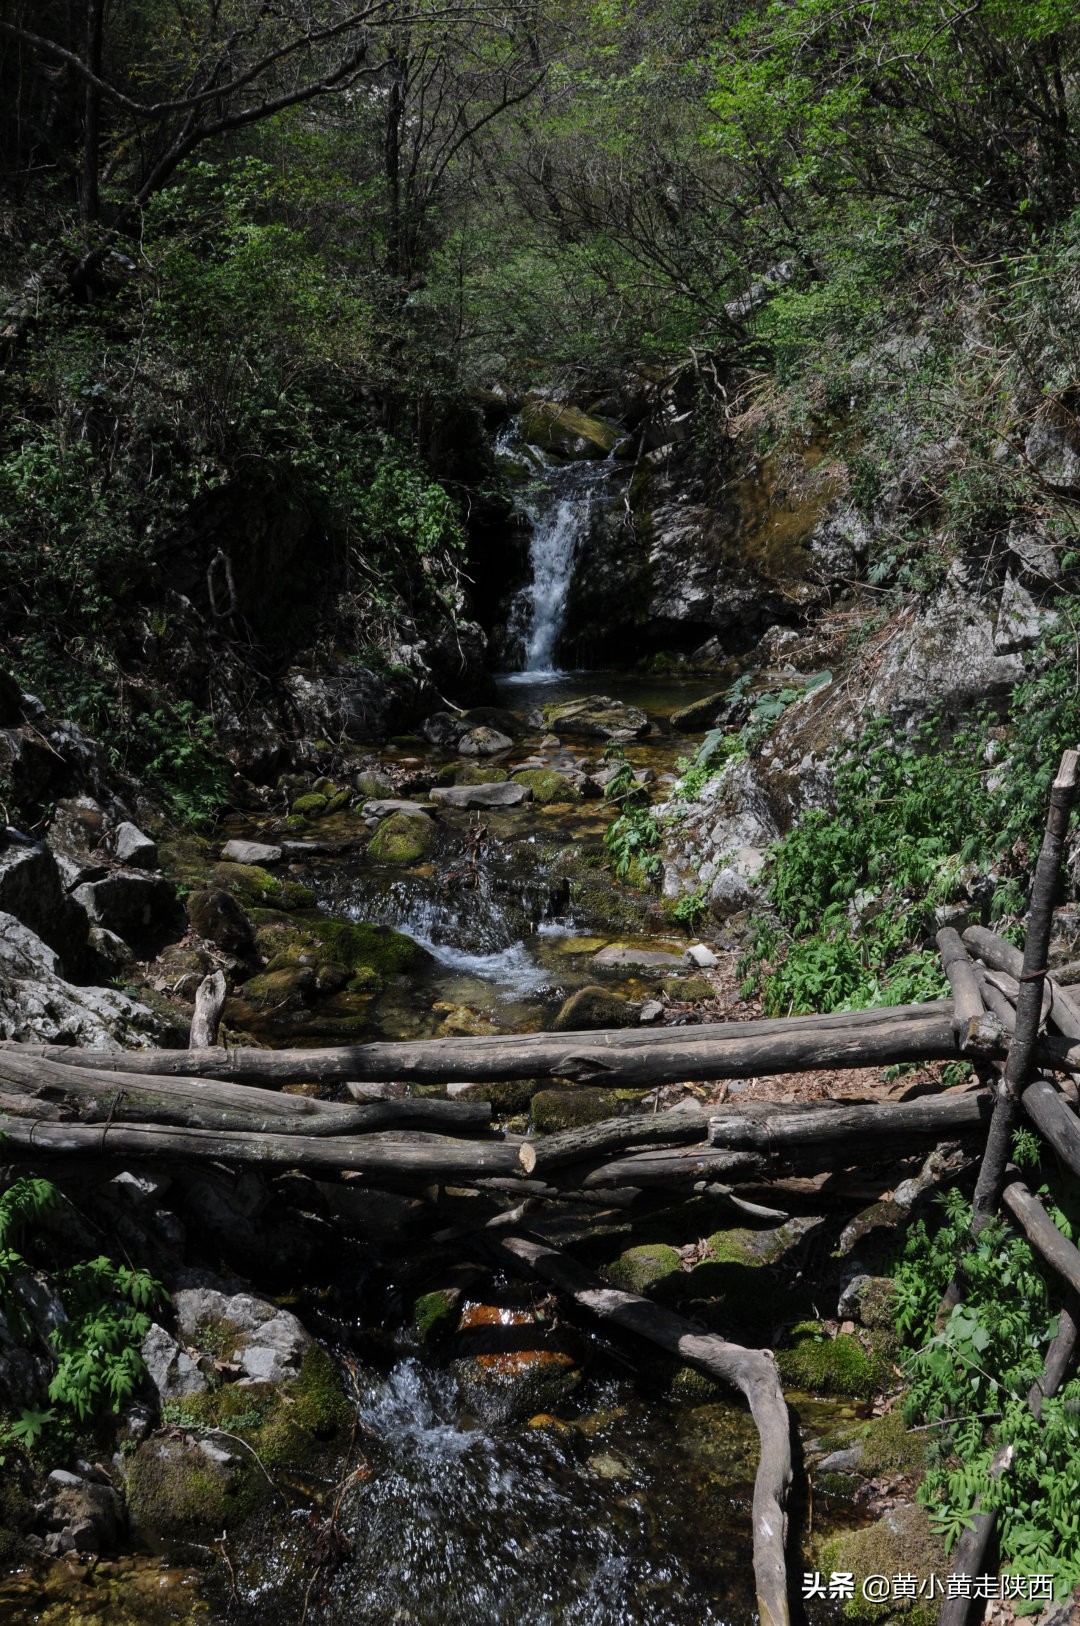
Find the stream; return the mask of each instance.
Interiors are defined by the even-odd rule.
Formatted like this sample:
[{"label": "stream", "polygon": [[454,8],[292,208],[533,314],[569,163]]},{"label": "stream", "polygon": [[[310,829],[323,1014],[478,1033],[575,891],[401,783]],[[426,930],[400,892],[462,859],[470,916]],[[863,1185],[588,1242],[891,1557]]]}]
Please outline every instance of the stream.
[{"label": "stream", "polygon": [[[425,1349],[403,1309],[409,1298],[395,1279],[366,1283],[362,1264],[344,1254],[341,1292],[307,1297],[307,1321],[350,1370],[357,1432],[338,1485],[315,1490],[321,1515],[336,1507],[333,1562],[312,1545],[310,1501],[274,1517],[227,1555],[187,1552],[102,1563],[91,1573],[38,1585],[24,1575],[0,1584],[0,1620],[61,1626],[108,1618],[111,1626],[159,1626],[174,1620],[217,1626],[296,1626],[302,1620],[360,1626],[747,1626],[755,1617],[749,1516],[757,1437],[745,1409],[707,1388],[673,1390],[669,1372],[633,1363],[597,1338],[580,1339],[583,1381],[565,1401],[524,1420],[482,1418],[454,1366]],[[390,1038],[533,1030],[548,1026],[568,994],[597,980],[592,957],[607,944],[640,945],[681,958],[687,941],[640,895],[614,885],[603,861],[603,834],[611,815],[602,798],[486,813],[441,809],[434,857],[407,866],[375,865],[362,854],[311,861],[303,873],[327,915],[394,926],[426,950],[423,965],[372,995],[338,994],[288,1040],[319,1044],[341,1019],[360,1023],[364,1035]],[[717,675],[679,677],[557,669],[558,639],[578,540],[608,480],[626,478],[613,464],[548,465],[527,502],[532,522],[531,577],[514,602],[510,640],[520,669],[499,675],[500,705],[520,719],[520,737],[496,764],[508,772],[524,761],[581,773],[603,768],[602,739],[551,740],[535,720],[539,708],[597,693],[644,709],[654,726],[625,750],[661,800],[698,742],[671,729],[669,713],[718,687]],[[432,775],[461,760],[413,736],[390,742],[381,755],[387,769]],[[658,992],[658,974],[628,969],[604,980],[614,991],[639,1001]],[[825,1433],[850,1406],[806,1402],[804,1428]],[[504,1301],[531,1315],[529,1295],[495,1282]],[[470,865],[460,857],[481,821],[484,829]]]}]

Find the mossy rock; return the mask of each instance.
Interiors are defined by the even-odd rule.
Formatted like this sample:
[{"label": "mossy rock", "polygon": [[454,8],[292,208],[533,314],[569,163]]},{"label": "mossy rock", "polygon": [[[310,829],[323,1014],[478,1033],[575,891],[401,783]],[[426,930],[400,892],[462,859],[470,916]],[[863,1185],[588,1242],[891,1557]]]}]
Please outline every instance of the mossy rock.
[{"label": "mossy rock", "polygon": [[714,999],[717,992],[707,978],[698,974],[686,977],[673,977],[665,979],[661,985],[664,993],[673,1001],[698,1003]]},{"label": "mossy rock", "polygon": [[554,770],[537,768],[519,770],[512,774],[513,781],[531,788],[534,800],[540,805],[567,804],[579,803],[583,800],[582,792],[563,775]]},{"label": "mossy rock", "polygon": [[932,1626],[938,1617],[938,1605],[930,1598],[890,1598],[878,1604],[862,1598],[859,1582],[867,1577],[913,1574],[921,1579],[949,1574],[951,1567],[940,1538],[933,1533],[926,1509],[915,1504],[901,1504],[890,1509],[883,1518],[867,1528],[844,1531],[826,1541],[813,1564],[824,1574],[849,1572],[856,1577],[855,1597],[842,1604],[843,1617],[848,1621],[869,1623],[889,1620],[899,1615],[911,1626]]},{"label": "mossy rock", "polygon": [[7,1564],[17,1562],[23,1551],[23,1537],[35,1522],[35,1504],[19,1481],[19,1472],[16,1464],[9,1460],[0,1489],[0,1562]]},{"label": "mossy rock", "polygon": [[606,1267],[606,1275],[613,1285],[628,1292],[643,1294],[670,1275],[681,1270],[680,1256],[673,1247],[662,1244],[645,1244],[628,1249]]},{"label": "mossy rock", "polygon": [[477,762],[462,762],[455,764],[450,764],[441,769],[437,777],[437,783],[441,786],[475,786],[507,782],[509,776],[505,770],[494,766],[485,766]]},{"label": "mossy rock", "polygon": [[413,1302],[413,1322],[421,1342],[426,1343],[449,1333],[455,1327],[461,1295],[460,1290],[452,1288],[442,1288],[423,1294]]},{"label": "mossy rock", "polygon": [[559,1032],[628,1027],[636,1024],[637,1016],[623,996],[596,985],[587,985],[579,989],[564,1002],[552,1024],[553,1030]]},{"label": "mossy rock", "polygon": [[547,1134],[599,1122],[618,1113],[627,1101],[638,1101],[645,1091],[614,1091],[593,1087],[576,1087],[569,1089],[548,1089],[537,1092],[532,1098],[531,1108],[535,1126],[540,1133]]},{"label": "mossy rock", "polygon": [[[228,1441],[215,1448],[212,1435],[203,1443],[187,1434],[166,1437],[154,1436],[142,1442],[125,1464],[125,1491],[128,1514],[134,1536],[145,1541],[194,1540],[233,1527],[254,1513],[262,1500],[254,1464],[248,1464],[246,1451],[227,1449]],[[268,1495],[269,1489],[261,1475],[257,1475]]]},{"label": "mossy rock", "polygon": [[411,970],[426,959],[426,952],[409,937],[387,926],[321,917],[300,919],[262,910],[256,914],[256,947],[267,963],[268,973],[307,965],[313,969],[326,964],[340,966],[348,972],[357,992],[377,992],[384,978]]},{"label": "mossy rock", "polygon": [[529,1079],[517,1079],[470,1085],[458,1098],[468,1101],[490,1101],[494,1118],[500,1120],[528,1112],[532,1100],[537,1091],[537,1081]]},{"label": "mossy rock", "polygon": [[316,903],[316,895],[312,889],[294,881],[280,879],[261,866],[222,862],[213,866],[210,877],[213,884],[229,892],[247,908],[271,908],[289,911],[310,908]]},{"label": "mossy rock", "polygon": [[297,798],[292,802],[290,810],[292,815],[310,819],[318,818],[328,811],[329,799],[321,793],[312,791]]},{"label": "mossy rock", "polygon": [[263,972],[248,980],[242,987],[241,998],[255,1011],[294,1011],[305,1008],[318,995],[317,976],[314,968],[303,966],[287,966],[279,969]]},{"label": "mossy rock", "polygon": [[621,439],[623,432],[616,426],[590,416],[576,407],[530,395],[525,401],[520,416],[520,432],[524,440],[544,450],[569,459],[606,458]]},{"label": "mossy rock", "polygon": [[868,1424],[858,1442],[861,1448],[860,1471],[869,1476],[876,1477],[899,1473],[911,1478],[921,1477],[926,1461],[927,1433],[910,1430],[905,1424],[902,1409],[898,1406],[892,1411]]},{"label": "mossy rock", "polygon": [[816,1394],[844,1395],[862,1399],[872,1398],[892,1377],[892,1362],[878,1346],[867,1350],[856,1335],[842,1333],[830,1339],[817,1321],[798,1323],[792,1330],[788,1346],[777,1351],[777,1363],[784,1386]]},{"label": "mossy rock", "polygon": [[858,1292],[858,1318],[864,1326],[876,1330],[891,1333],[895,1331],[896,1302],[896,1288],[893,1279],[886,1277],[870,1277]]},{"label": "mossy rock", "polygon": [[422,813],[413,814],[402,811],[392,814],[381,821],[368,847],[370,857],[381,862],[403,865],[409,865],[424,861],[431,856],[435,842],[435,830],[432,818]]},{"label": "mossy rock", "polygon": [[352,798],[353,793],[347,788],[337,789],[328,799],[325,811],[326,816],[330,816],[348,806]]}]

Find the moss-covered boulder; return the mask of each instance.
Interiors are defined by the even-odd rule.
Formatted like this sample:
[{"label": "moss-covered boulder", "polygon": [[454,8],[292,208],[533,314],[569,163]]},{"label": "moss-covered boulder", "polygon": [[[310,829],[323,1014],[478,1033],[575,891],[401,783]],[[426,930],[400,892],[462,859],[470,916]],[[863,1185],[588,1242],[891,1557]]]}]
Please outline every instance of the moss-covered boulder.
[{"label": "moss-covered boulder", "polygon": [[627,1249],[607,1267],[606,1274],[613,1285],[629,1292],[643,1294],[667,1277],[680,1270],[681,1264],[679,1253],[672,1247],[662,1244],[647,1244]]},{"label": "moss-covered boulder", "polygon": [[381,821],[368,847],[369,856],[377,861],[399,865],[410,865],[425,861],[433,852],[435,841],[435,828],[430,816],[419,812],[415,814],[398,811]]},{"label": "moss-covered boulder", "polygon": [[537,1092],[532,1098],[531,1107],[534,1124],[538,1131],[545,1134],[585,1126],[615,1115],[623,1103],[618,1092],[590,1087],[576,1087],[564,1089],[553,1088]]},{"label": "moss-covered boulder", "polygon": [[440,1288],[421,1295],[413,1303],[413,1324],[422,1343],[431,1342],[449,1333],[456,1325],[461,1294],[459,1289],[452,1288]]},{"label": "moss-covered boulder", "polygon": [[684,1003],[700,1003],[716,998],[716,991],[708,979],[700,975],[683,977],[671,977],[664,980],[661,985],[664,993],[672,1000]]},{"label": "moss-covered boulder", "polygon": [[638,1018],[629,1003],[623,996],[596,985],[587,985],[579,989],[564,1002],[552,1025],[554,1031],[579,1031],[633,1026]]},{"label": "moss-covered boulder", "polygon": [[[912,1502],[892,1507],[881,1520],[866,1528],[844,1531],[826,1541],[814,1565],[824,1573],[849,1572],[860,1580],[868,1576],[914,1575],[921,1579],[949,1574],[950,1565],[940,1538],[933,1532],[926,1509]],[[900,1616],[912,1626],[931,1626],[938,1618],[939,1605],[931,1597],[897,1598],[891,1594],[885,1601],[876,1603],[863,1598],[861,1585],[856,1585],[853,1598],[842,1604],[844,1620],[867,1623],[890,1620]]]},{"label": "moss-covered boulder", "polygon": [[290,810],[293,815],[308,819],[315,819],[325,814],[329,809],[329,797],[313,791],[303,794],[292,802]]},{"label": "moss-covered boulder", "polygon": [[300,1010],[313,1001],[318,992],[317,975],[314,969],[306,966],[290,966],[261,973],[249,979],[242,987],[241,998],[255,1011],[271,1010],[284,1012]]},{"label": "moss-covered boulder", "polygon": [[279,878],[261,866],[222,862],[211,867],[210,878],[212,884],[230,893],[246,908],[271,908],[283,910],[305,909],[313,906],[316,900],[313,890],[300,882]]},{"label": "moss-covered boulder", "polygon": [[199,889],[189,893],[185,901],[186,914],[192,930],[200,937],[224,949],[227,953],[244,957],[248,956],[254,951],[254,930],[251,920],[235,897],[222,887]]},{"label": "moss-covered boulder", "polygon": [[534,800],[541,805],[562,804],[573,804],[583,800],[582,792],[562,774],[553,769],[520,769],[512,775],[515,782],[529,786],[532,790]]},{"label": "moss-covered boulder", "polygon": [[542,709],[543,725],[554,734],[620,741],[628,741],[642,737],[649,732],[649,720],[644,711],[607,696],[595,695],[569,701],[557,702]]},{"label": "moss-covered boulder", "polygon": [[266,961],[267,974],[307,967],[317,974],[324,967],[342,967],[349,973],[350,985],[361,991],[376,991],[388,977],[414,969],[427,958],[425,950],[407,936],[387,926],[322,917],[293,917],[266,911],[257,914],[256,947]]},{"label": "moss-covered boulder", "polygon": [[796,1325],[792,1330],[786,1347],[777,1351],[777,1363],[784,1386],[817,1394],[843,1395],[863,1399],[871,1398],[893,1379],[893,1366],[888,1354],[878,1343],[869,1338],[865,1344],[857,1335],[841,1333],[831,1338],[819,1322],[807,1321]]},{"label": "moss-covered boulder", "polygon": [[537,1081],[529,1079],[515,1079],[470,1085],[459,1092],[455,1098],[470,1101],[486,1101],[491,1104],[493,1116],[499,1120],[519,1115],[528,1111],[533,1097],[537,1092]]},{"label": "moss-covered boulder", "polygon": [[509,776],[505,770],[497,767],[483,765],[477,761],[463,761],[465,762],[447,764],[438,772],[437,781],[438,786],[472,786],[505,783]]},{"label": "moss-covered boulder", "polygon": [[606,458],[623,437],[623,431],[613,424],[591,416],[577,408],[533,395],[526,397],[519,419],[520,432],[524,440],[544,450],[571,460]]}]

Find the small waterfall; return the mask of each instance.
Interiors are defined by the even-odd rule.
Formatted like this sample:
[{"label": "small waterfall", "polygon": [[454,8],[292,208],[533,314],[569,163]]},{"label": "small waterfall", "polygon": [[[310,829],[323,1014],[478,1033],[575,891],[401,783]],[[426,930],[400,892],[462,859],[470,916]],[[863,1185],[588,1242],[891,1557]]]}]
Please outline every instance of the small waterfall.
[{"label": "small waterfall", "polygon": [[516,595],[509,617],[509,640],[521,663],[515,675],[531,680],[556,675],[555,653],[563,625],[578,546],[587,532],[597,491],[611,476],[608,461],[586,460],[562,464],[547,460],[534,448],[522,452],[514,430],[505,431],[498,444],[499,452],[528,468],[533,478],[521,501],[531,525],[529,555],[531,579]]}]

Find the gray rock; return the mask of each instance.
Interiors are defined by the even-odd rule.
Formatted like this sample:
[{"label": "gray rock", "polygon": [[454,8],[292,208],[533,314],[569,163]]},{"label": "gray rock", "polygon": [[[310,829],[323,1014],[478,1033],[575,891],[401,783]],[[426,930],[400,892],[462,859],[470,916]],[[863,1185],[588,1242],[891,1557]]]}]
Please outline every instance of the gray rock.
[{"label": "gray rock", "polygon": [[849,1447],[833,1451],[816,1465],[818,1473],[854,1473],[859,1471],[864,1461],[864,1448],[860,1443]]},{"label": "gray rock", "polygon": [[545,708],[538,718],[539,724],[564,735],[620,741],[629,741],[644,736],[649,730],[649,719],[642,710],[603,695],[593,695]]},{"label": "gray rock", "polygon": [[1057,550],[1045,535],[1035,530],[1026,529],[1021,521],[1015,519],[1010,525],[1007,535],[1008,546],[1029,579],[1033,578],[1040,584],[1057,581],[1061,573],[1061,566]]},{"label": "gray rock", "polygon": [[232,839],[224,845],[221,854],[222,861],[265,867],[282,861],[284,851],[281,846],[237,839]]},{"label": "gray rock", "polygon": [[473,809],[494,809],[514,807],[532,799],[532,788],[512,781],[487,785],[436,787],[430,791],[430,799],[434,802],[453,807]]},{"label": "gray rock", "polygon": [[613,945],[598,952],[591,960],[590,965],[595,971],[610,972],[640,970],[673,970],[683,966],[683,957],[668,952]]},{"label": "gray rock", "polygon": [[1040,419],[1030,430],[1025,442],[1025,455],[1049,487],[1058,492],[1071,492],[1080,487],[1080,449],[1071,426]]},{"label": "gray rock", "polygon": [[467,756],[494,756],[512,748],[514,742],[509,736],[492,727],[483,725],[470,729],[457,740],[457,750],[459,754]]},{"label": "gray rock", "polygon": [[95,925],[89,929],[88,946],[104,964],[108,970],[118,973],[131,964],[135,957],[133,950],[120,936],[104,927]]},{"label": "gray rock", "polygon": [[86,1554],[100,1554],[114,1551],[122,1535],[125,1523],[120,1495],[109,1485],[95,1482],[67,1473],[61,1479],[55,1471],[49,1478],[45,1500],[38,1510],[38,1516],[46,1531],[45,1542],[46,1551],[57,1556],[73,1551]]},{"label": "gray rock", "polygon": [[397,812],[408,814],[423,813],[430,813],[431,809],[424,804],[405,799],[382,798],[368,801],[363,804],[362,813],[365,818],[373,818],[380,820]]},{"label": "gray rock", "polygon": [[661,1002],[657,1000],[647,1000],[642,1005],[639,1018],[640,1023],[645,1024],[653,1023],[662,1017],[664,1008]]},{"label": "gray rock", "polygon": [[135,944],[150,931],[169,922],[176,912],[176,894],[172,883],[163,877],[140,872],[119,871],[100,880],[79,886],[72,895],[85,911],[91,922],[103,926]]},{"label": "gray rock", "polygon": [[64,890],[70,893],[80,884],[101,879],[108,873],[107,868],[100,864],[71,857],[65,853],[58,852],[54,855],[56,864]]},{"label": "gray rock", "polygon": [[710,907],[718,917],[725,918],[753,906],[759,900],[754,884],[764,864],[764,854],[758,848],[739,848],[716,872],[710,882],[708,896]]},{"label": "gray rock", "polygon": [[815,527],[807,542],[814,573],[829,585],[854,580],[866,558],[870,540],[869,532],[860,516],[850,504],[843,503],[826,511]]},{"label": "gray rock", "polygon": [[685,952],[684,958],[689,963],[701,969],[711,969],[716,967],[719,962],[717,955],[704,944],[697,943],[689,946]]},{"label": "gray rock", "polygon": [[1009,654],[1031,648],[1036,644],[1044,631],[1049,629],[1058,620],[1055,613],[1038,609],[1031,595],[1016,576],[1010,572],[1006,577],[994,630],[994,649],[999,654]]},{"label": "gray rock", "polygon": [[72,986],[62,978],[59,956],[34,933],[12,916],[0,913],[0,1037],[28,1042],[67,1043],[114,1051],[133,1048],[150,1048],[165,1039],[167,1029],[163,1020],[144,1006],[113,988]]},{"label": "gray rock", "polygon": [[419,732],[430,744],[443,749],[454,749],[459,739],[470,730],[470,725],[463,715],[446,712],[439,712],[426,717],[419,727]]},{"label": "gray rock", "polygon": [[204,1286],[182,1289],[173,1295],[179,1333],[190,1346],[198,1348],[201,1331],[207,1326],[236,1332],[232,1358],[243,1367],[244,1377],[237,1381],[242,1384],[262,1382],[283,1383],[298,1376],[303,1359],[313,1341],[296,1317],[289,1312],[247,1293],[231,1293],[219,1287]]},{"label": "gray rock", "polygon": [[130,821],[124,821],[117,826],[110,836],[110,849],[114,857],[121,863],[138,869],[151,870],[157,869],[159,862],[157,844]]},{"label": "gray rock", "polygon": [[0,911],[21,921],[60,954],[63,968],[70,972],[78,972],[87,941],[87,923],[84,914],[66,893],[62,877],[53,854],[43,846],[29,847],[21,846],[0,847]]},{"label": "gray rock", "polygon": [[163,1404],[190,1394],[204,1392],[209,1386],[207,1378],[184,1348],[162,1327],[155,1323],[149,1329],[142,1342],[141,1353],[149,1376]]}]

